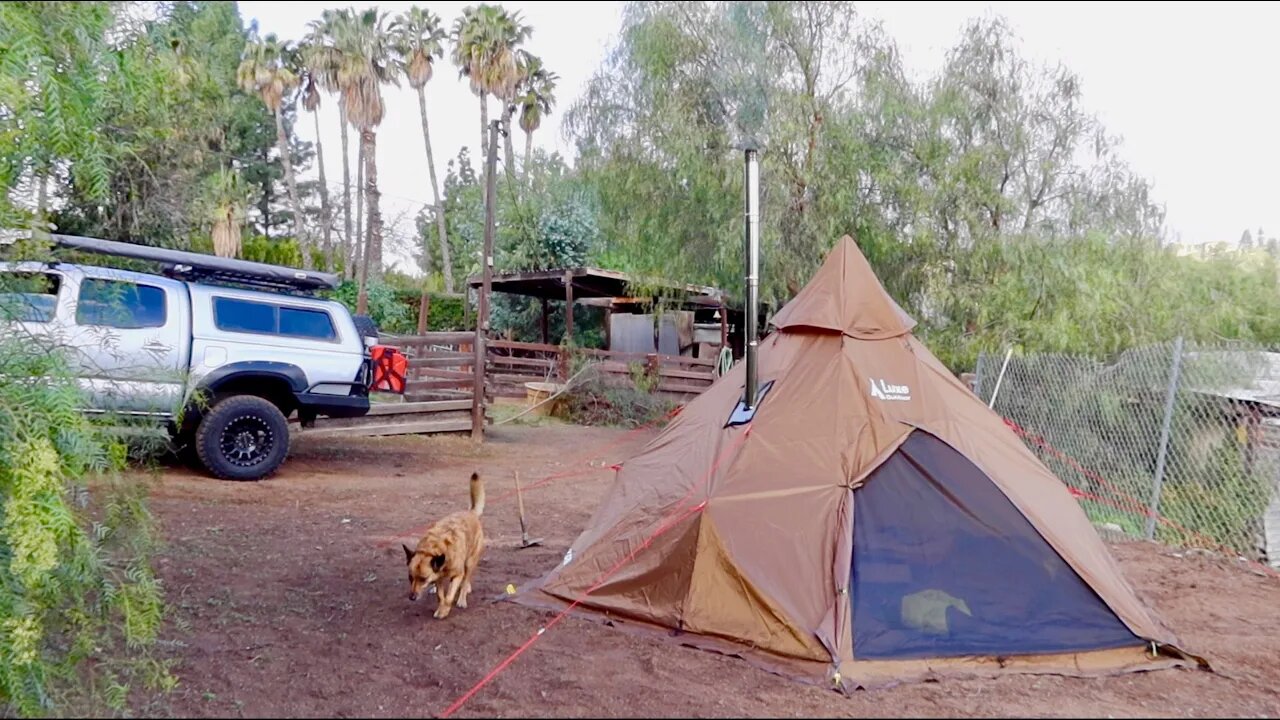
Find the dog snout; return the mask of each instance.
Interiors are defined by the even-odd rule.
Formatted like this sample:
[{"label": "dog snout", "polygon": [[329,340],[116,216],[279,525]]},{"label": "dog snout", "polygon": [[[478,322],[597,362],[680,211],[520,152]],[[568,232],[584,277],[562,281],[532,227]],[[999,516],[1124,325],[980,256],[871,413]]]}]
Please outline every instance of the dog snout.
[{"label": "dog snout", "polygon": [[419,595],[418,591],[414,590],[410,590],[409,597],[410,601],[415,601],[418,599]]}]

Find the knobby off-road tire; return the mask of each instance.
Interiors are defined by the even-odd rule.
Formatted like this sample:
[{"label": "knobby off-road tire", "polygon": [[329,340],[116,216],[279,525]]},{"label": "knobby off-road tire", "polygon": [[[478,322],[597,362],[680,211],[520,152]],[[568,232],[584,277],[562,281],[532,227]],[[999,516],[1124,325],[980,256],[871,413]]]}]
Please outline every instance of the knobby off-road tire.
[{"label": "knobby off-road tire", "polygon": [[266,478],[277,470],[287,456],[290,436],[286,418],[274,404],[260,397],[248,395],[237,395],[220,400],[203,416],[195,436],[195,446],[201,464],[212,474],[220,479],[251,481]]}]

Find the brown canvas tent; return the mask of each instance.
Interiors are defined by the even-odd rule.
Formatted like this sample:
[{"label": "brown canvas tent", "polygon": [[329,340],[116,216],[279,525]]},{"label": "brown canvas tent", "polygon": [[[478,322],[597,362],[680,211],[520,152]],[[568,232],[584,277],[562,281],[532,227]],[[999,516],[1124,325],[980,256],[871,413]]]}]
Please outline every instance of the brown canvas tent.
[{"label": "brown canvas tent", "polygon": [[604,501],[557,568],[519,594],[519,603],[560,608],[575,600],[582,611],[626,627],[657,629],[683,643],[746,657],[776,672],[849,690],[941,675],[1031,672],[1088,675],[1205,663],[1179,649],[1172,634],[1135,595],[1088,519],[1062,483],[910,333],[915,322],[888,296],[852,239],[844,237],[806,287],[771,322],[777,329],[761,342],[759,364],[760,399],[752,412],[742,406],[745,378],[743,363],[690,403],[666,429],[620,469]]}]

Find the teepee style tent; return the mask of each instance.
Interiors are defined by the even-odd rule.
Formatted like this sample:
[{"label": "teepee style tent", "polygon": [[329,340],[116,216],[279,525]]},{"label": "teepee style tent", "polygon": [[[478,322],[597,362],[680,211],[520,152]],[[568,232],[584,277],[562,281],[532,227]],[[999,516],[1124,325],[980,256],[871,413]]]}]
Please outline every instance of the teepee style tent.
[{"label": "teepee style tent", "polygon": [[690,403],[663,432],[621,468],[606,498],[558,567],[519,595],[519,602],[541,607],[576,607],[624,626],[661,629],[682,643],[742,656],[782,674],[850,689],[951,674],[1026,672],[1090,675],[1206,663],[1178,649],[1175,638],[1137,598],[1087,518],[1063,484],[910,333],[915,322],[890,299],[851,238],[844,237],[812,280],[771,322],[777,330],[762,341],[759,360],[760,398],[753,409],[743,408],[743,363]]}]

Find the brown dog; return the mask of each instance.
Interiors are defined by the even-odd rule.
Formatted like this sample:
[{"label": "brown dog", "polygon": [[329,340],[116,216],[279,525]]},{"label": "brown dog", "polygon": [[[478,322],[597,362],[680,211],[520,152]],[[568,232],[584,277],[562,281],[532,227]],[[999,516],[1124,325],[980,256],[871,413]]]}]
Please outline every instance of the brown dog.
[{"label": "brown dog", "polygon": [[415,602],[424,590],[435,584],[439,605],[433,617],[440,619],[447,617],[455,603],[462,608],[466,608],[473,573],[480,559],[484,544],[483,530],[480,519],[485,503],[484,486],[478,473],[472,473],[470,480],[471,506],[469,510],[455,512],[443,518],[431,527],[417,545],[416,551],[403,545],[408,566],[410,583],[410,600]]}]

